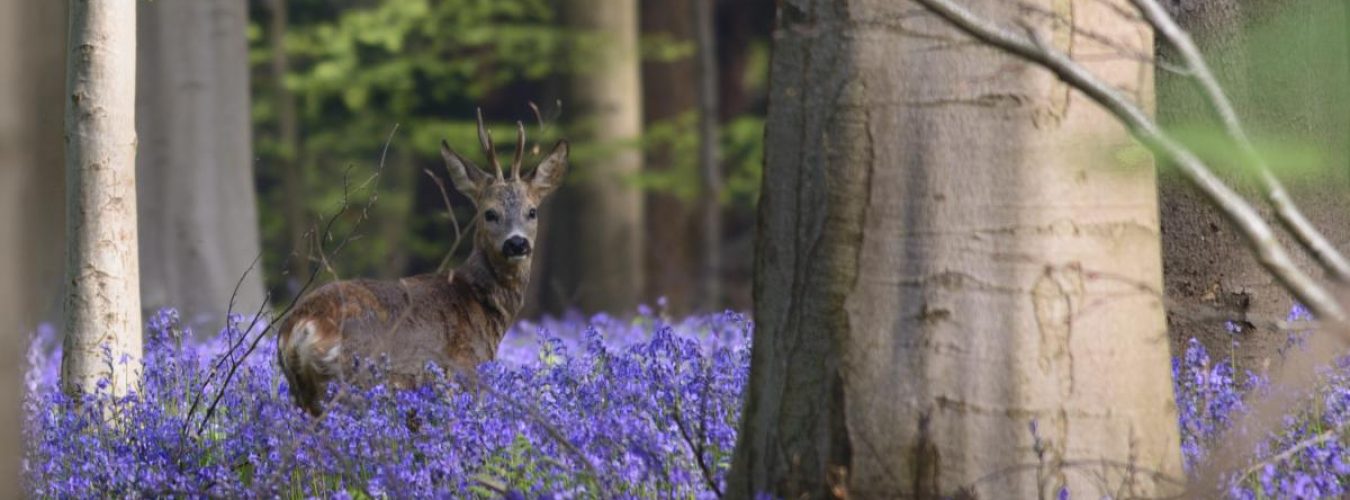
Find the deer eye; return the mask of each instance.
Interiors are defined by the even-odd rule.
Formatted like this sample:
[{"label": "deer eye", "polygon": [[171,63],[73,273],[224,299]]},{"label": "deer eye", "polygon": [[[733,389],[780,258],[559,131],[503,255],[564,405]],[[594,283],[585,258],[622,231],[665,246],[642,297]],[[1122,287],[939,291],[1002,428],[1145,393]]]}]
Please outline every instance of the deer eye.
[{"label": "deer eye", "polygon": [[486,221],[490,223],[496,223],[500,218],[498,212],[494,210],[487,210],[484,215]]},{"label": "deer eye", "polygon": [[528,212],[528,219],[533,220],[537,218],[537,212],[536,208],[530,208]]}]

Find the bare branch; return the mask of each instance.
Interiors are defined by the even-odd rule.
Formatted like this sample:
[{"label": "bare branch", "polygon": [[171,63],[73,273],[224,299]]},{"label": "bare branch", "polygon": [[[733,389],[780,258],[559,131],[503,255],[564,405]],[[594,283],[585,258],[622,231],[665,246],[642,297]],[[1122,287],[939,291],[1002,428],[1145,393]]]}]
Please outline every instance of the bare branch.
[{"label": "bare branch", "polygon": [[1282,452],[1273,456],[1267,460],[1254,464],[1243,471],[1239,478],[1245,478],[1253,474],[1268,465],[1275,465],[1283,462],[1291,458],[1298,453],[1310,447],[1318,445],[1339,437],[1341,433],[1350,427],[1350,423],[1342,423],[1336,427],[1299,442]]},{"label": "bare branch", "polygon": [[[1053,22],[1070,28],[1074,35],[1084,37],[1112,50],[1118,55],[1134,60],[1146,63],[1169,72],[1188,76],[1189,70],[1183,67],[1168,63],[1157,58],[1153,54],[1143,52],[1126,46],[1102,32],[1078,25],[1074,22],[1072,18],[1026,1],[1020,1],[1016,4],[1024,11],[1036,16],[1045,18]],[[1129,21],[1143,24],[1143,20],[1138,15],[1134,15]],[[1120,5],[1114,5],[1103,0],[1098,0],[1105,4],[1120,10]],[[1083,56],[1076,54],[1077,58]]]},{"label": "bare branch", "polygon": [[1348,319],[1345,311],[1326,288],[1317,283],[1306,273],[1297,267],[1287,249],[1278,241],[1273,230],[1246,201],[1221,181],[1199,157],[1167,134],[1140,108],[1111,86],[1063,53],[1040,42],[1033,33],[1028,37],[1018,36],[981,18],[950,0],[915,0],[922,5],[972,37],[1050,70],[1061,79],[1103,106],[1123,123],[1136,139],[1177,165],[1182,173],[1234,223],[1256,253],[1258,261],[1318,317],[1331,322],[1342,323]]},{"label": "bare branch", "polygon": [[430,177],[438,187],[446,209],[446,213],[451,222],[454,233],[454,242],[451,253],[446,256],[438,270],[439,273],[444,267],[445,263],[449,261],[449,256],[453,254],[453,249],[457,247],[462,235],[461,229],[455,216],[448,192],[442,179],[441,179],[428,169],[423,169],[424,173]]},{"label": "bare branch", "polygon": [[[196,430],[198,436],[210,421],[237,371],[247,357],[256,351],[262,339],[278,325],[280,320],[296,306],[306,290],[313,284],[321,268],[317,268],[311,272],[310,276],[299,292],[282,311],[275,313],[265,328],[254,337],[242,354],[235,356],[235,351],[241,347],[261,316],[261,308],[255,316],[253,322],[242,334],[240,341],[232,344],[220,355],[231,363],[225,377],[216,389],[216,394],[205,410]],[[332,239],[332,229],[338,218],[348,210],[348,192],[347,176],[344,176],[344,187],[341,205],[327,220],[322,234],[314,230],[315,247],[324,259],[325,268],[332,269],[322,251],[324,237]],[[396,123],[391,130],[384,145],[376,171],[361,184],[357,189],[365,189],[378,180],[383,172],[389,147],[399,127]],[[340,251],[357,236],[360,224],[369,218],[369,210],[378,198],[377,193],[373,193],[363,208],[361,217],[357,220],[357,224],[339,243],[335,249],[335,253]],[[213,376],[208,376],[202,384],[183,420],[182,432],[186,433],[203,394],[207,391]]]},{"label": "bare branch", "polygon": [[1273,173],[1269,165],[1255,149],[1230,100],[1191,38],[1156,0],[1131,0],[1147,20],[1180,54],[1186,66],[1210,107],[1218,116],[1226,132],[1237,144],[1240,154],[1257,173],[1267,200],[1275,210],[1279,220],[1295,237],[1298,241],[1337,282],[1350,283],[1350,263],[1306,217],[1293,201],[1283,184]]}]

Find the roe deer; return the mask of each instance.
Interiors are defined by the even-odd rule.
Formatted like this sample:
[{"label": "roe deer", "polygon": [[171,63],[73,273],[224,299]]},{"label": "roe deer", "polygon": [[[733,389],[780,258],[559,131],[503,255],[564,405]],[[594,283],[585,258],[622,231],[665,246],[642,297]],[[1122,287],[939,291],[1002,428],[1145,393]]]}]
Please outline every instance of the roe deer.
[{"label": "roe deer", "polygon": [[496,175],[487,174],[452,150],[444,140],[441,151],[455,188],[473,201],[476,208],[476,228],[472,235],[473,251],[464,263],[449,272],[414,276],[393,281],[352,280],[329,283],[306,295],[278,329],[278,360],[297,403],[312,414],[320,415],[328,381],[351,374],[357,358],[372,360],[386,359],[389,375],[397,386],[414,382],[430,360],[445,369],[473,370],[480,363],[494,359],[500,341],[523,304],[530,269],[539,203],[560,185],[567,167],[568,143],[561,139],[535,169],[522,175],[521,164],[525,141],[523,125],[517,124],[516,150],[509,175],[504,175],[479,111],[478,139]]}]

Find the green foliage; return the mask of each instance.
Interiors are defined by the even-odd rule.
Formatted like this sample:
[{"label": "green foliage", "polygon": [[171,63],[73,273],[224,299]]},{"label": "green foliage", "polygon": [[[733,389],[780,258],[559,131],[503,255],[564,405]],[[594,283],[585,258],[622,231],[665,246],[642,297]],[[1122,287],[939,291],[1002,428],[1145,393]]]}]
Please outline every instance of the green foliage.
[{"label": "green foliage", "polygon": [[[646,170],[635,179],[637,185],[646,190],[671,194],[687,202],[695,202],[698,198],[701,186],[698,157],[697,113],[689,112],[668,120],[650,125],[644,133],[643,148],[672,151],[670,168],[658,171]],[[763,117],[746,113],[722,124],[719,130],[724,182],[721,202],[734,208],[751,208],[757,202],[763,155]]]},{"label": "green foliage", "polygon": [[[1233,34],[1205,44],[1205,55],[1236,110],[1254,145],[1276,174],[1290,182],[1324,182],[1334,170],[1344,168],[1344,160],[1350,150],[1350,60],[1350,31],[1345,27],[1350,14],[1342,0],[1311,0],[1254,6],[1251,13],[1238,21]],[[1246,167],[1234,142],[1226,134],[1202,99],[1191,78],[1159,72],[1159,93],[1176,101],[1195,102],[1198,112],[1191,115],[1169,117],[1171,132],[1221,172],[1242,172]],[[1164,115],[1171,110],[1159,109]]]},{"label": "green foliage", "polygon": [[[563,133],[560,121],[574,134],[588,125],[587,116],[560,116],[566,109],[553,99],[557,77],[588,70],[594,51],[611,49],[604,39],[559,27],[554,2],[533,0],[288,0],[289,26],[284,36],[289,66],[283,85],[294,97],[300,143],[293,149],[282,143],[272,65],[276,44],[268,32],[271,11],[256,8],[247,33],[254,72],[252,104],[266,270],[281,270],[291,247],[282,211],[287,193],[282,192],[283,168],[292,161],[305,173],[299,196],[311,226],[345,202],[351,209],[339,219],[338,236],[367,215],[372,219],[360,229],[361,236],[330,261],[339,277],[370,276],[434,268],[443,258],[454,236],[439,194],[422,172],[425,168],[445,178],[438,147],[443,138],[468,158],[480,162],[473,110],[481,105],[505,156],[515,133],[511,121],[524,121],[531,140],[527,161],[540,159]],[[639,174],[628,181],[642,188],[672,192],[692,201],[698,195],[697,142],[692,115],[654,126],[640,141],[573,144],[572,159],[578,166],[625,149],[671,146],[678,166],[668,172]],[[745,114],[724,125],[721,138],[727,189],[722,201],[737,207],[749,207],[757,197],[762,117]],[[694,56],[694,43],[657,35],[643,36],[639,49],[644,60],[671,61]],[[344,182],[360,183],[376,170],[387,139],[389,151],[385,172],[374,190],[353,190],[344,196]],[[767,50],[756,50],[750,65],[767,64]],[[279,272],[268,273],[273,291],[282,288]],[[587,169],[577,168],[567,182],[583,180]],[[362,210],[374,192],[380,197],[368,214]],[[457,206],[460,222],[471,216],[469,206]],[[529,100],[538,104],[542,118],[528,107]],[[762,74],[748,84],[763,86]],[[398,252],[407,258],[401,262],[391,256]]]},{"label": "green foliage", "polygon": [[[1323,149],[1313,141],[1297,136],[1268,134],[1255,137],[1251,140],[1257,151],[1272,167],[1282,174],[1297,176],[1318,174],[1328,166]],[[1175,137],[1217,168],[1225,171],[1242,172],[1248,167],[1240,151],[1225,132],[1215,127],[1193,126],[1189,127],[1177,127],[1171,130]]]},{"label": "green foliage", "polygon": [[[329,4],[292,0],[289,15],[293,23],[284,36],[291,69],[283,81],[295,97],[302,143],[293,156],[280,141],[270,67],[275,43],[265,35],[268,12],[263,10],[250,28],[251,60],[257,71],[253,117],[258,130],[259,177],[264,188],[263,229],[269,251],[269,267],[277,270],[290,250],[280,212],[280,169],[285,159],[294,158],[305,171],[304,203],[311,218],[342,205],[344,173],[351,167],[354,178],[364,178],[374,171],[385,143],[396,123],[400,131],[390,142],[389,169],[400,169],[395,183],[387,174],[380,184],[381,200],[372,216],[407,223],[409,237],[400,242],[369,238],[355,242],[333,263],[340,276],[371,275],[390,265],[386,260],[391,246],[402,245],[416,262],[438,262],[448,246],[451,231],[440,210],[419,214],[413,190],[424,178],[421,169],[432,169],[443,177],[438,150],[443,138],[475,157],[477,143],[472,113],[476,106],[494,92],[511,85],[535,86],[562,69],[557,62],[563,35],[554,25],[552,5],[543,0],[391,0]],[[521,101],[510,112],[525,120],[531,113]],[[348,199],[349,206],[362,207],[369,198],[358,196]],[[496,137],[512,137],[515,132],[500,126]],[[361,210],[355,210],[342,221],[354,222]],[[398,213],[397,207],[413,207],[413,213]],[[429,227],[437,229],[428,233],[414,230]]]}]

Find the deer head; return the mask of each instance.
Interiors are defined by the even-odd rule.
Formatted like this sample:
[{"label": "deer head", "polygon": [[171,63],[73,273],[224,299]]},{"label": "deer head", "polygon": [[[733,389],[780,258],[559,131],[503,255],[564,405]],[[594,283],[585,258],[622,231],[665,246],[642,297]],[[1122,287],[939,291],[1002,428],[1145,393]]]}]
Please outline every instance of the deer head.
[{"label": "deer head", "polygon": [[495,267],[520,269],[528,263],[532,254],[537,230],[537,217],[540,203],[559,186],[567,168],[568,144],[565,140],[558,141],[549,154],[532,170],[522,173],[522,162],[525,145],[524,125],[517,121],[516,150],[508,173],[504,172],[497,158],[491,135],[485,128],[480,108],[478,112],[478,134],[481,147],[493,169],[492,173],[485,172],[455,152],[444,140],[441,144],[441,152],[450,174],[454,187],[472,201],[476,208],[476,229],[472,240],[478,251],[483,252]]}]

